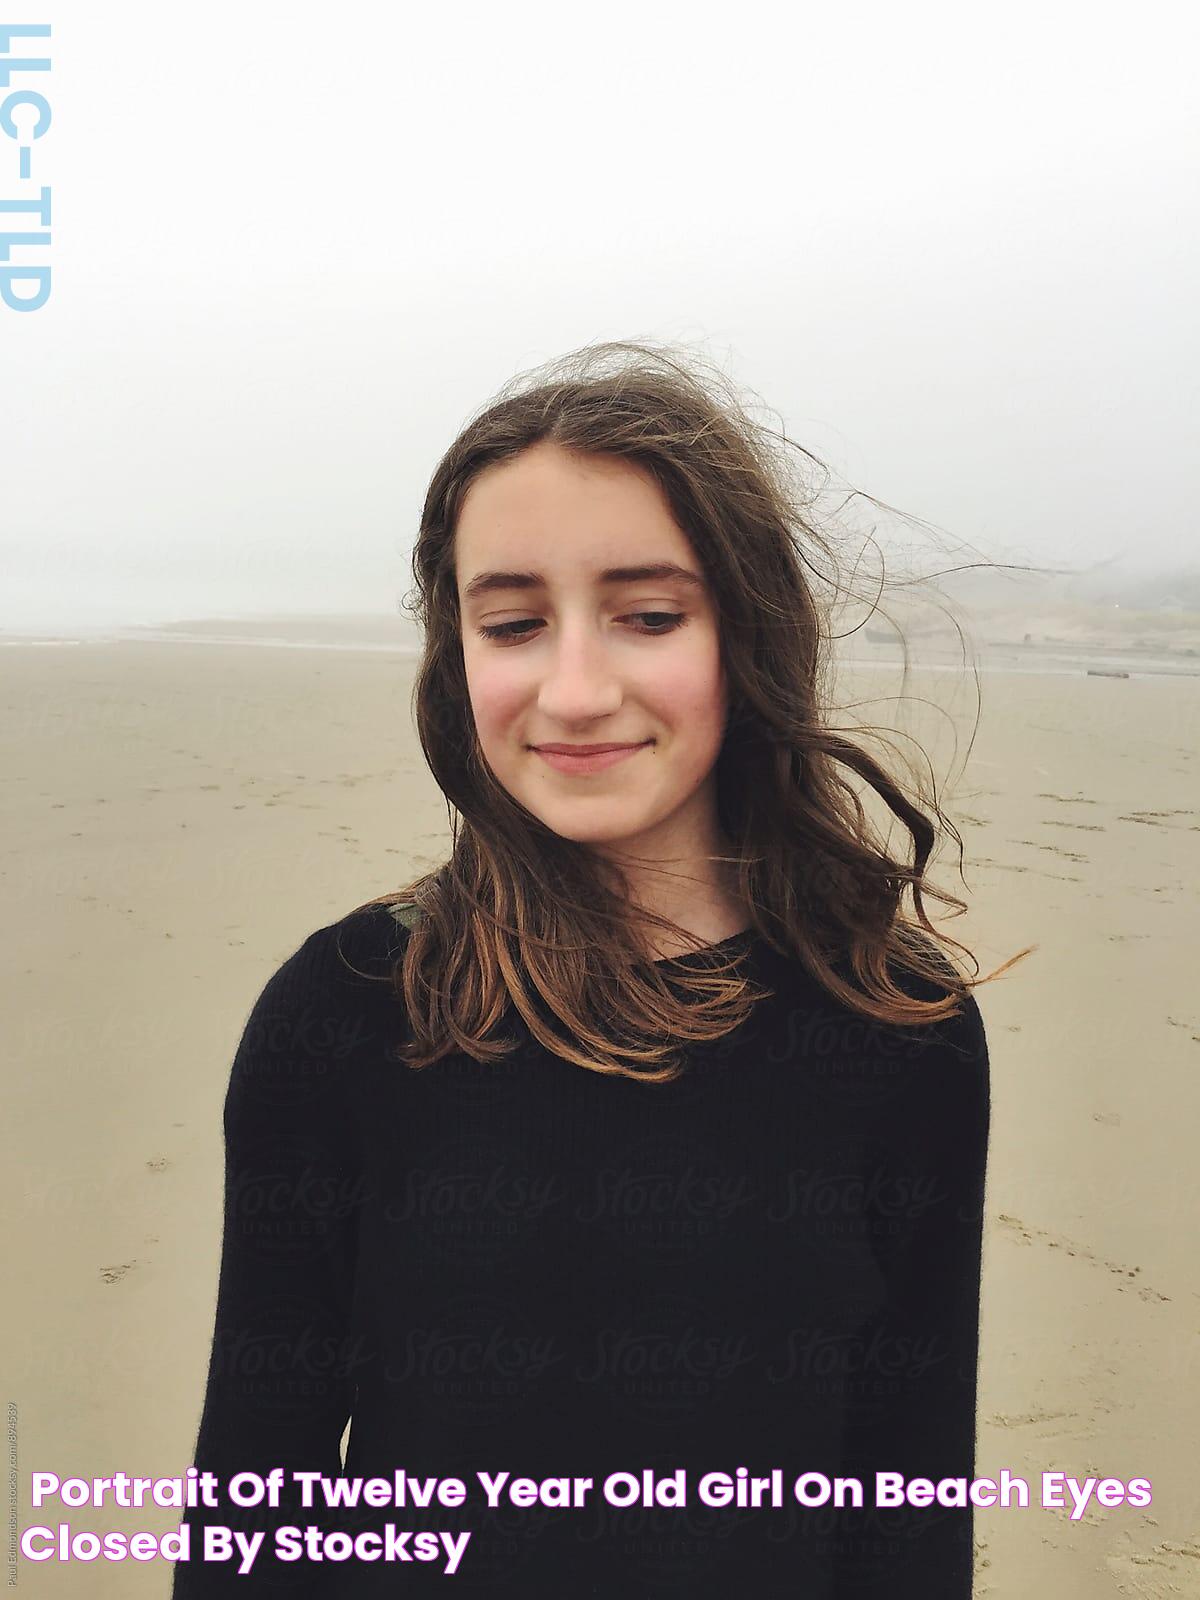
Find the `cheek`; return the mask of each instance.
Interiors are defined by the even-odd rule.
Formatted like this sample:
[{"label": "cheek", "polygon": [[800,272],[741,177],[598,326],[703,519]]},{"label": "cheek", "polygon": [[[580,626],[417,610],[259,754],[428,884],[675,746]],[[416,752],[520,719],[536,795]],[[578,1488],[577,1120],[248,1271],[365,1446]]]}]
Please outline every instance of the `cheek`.
[{"label": "cheek", "polygon": [[508,669],[504,661],[494,656],[481,660],[468,655],[463,659],[473,716],[481,742],[502,733],[526,702],[527,694],[518,673]]},{"label": "cheek", "polygon": [[719,657],[714,653],[698,657],[694,655],[663,663],[649,687],[650,701],[674,727],[677,735],[690,735],[697,739],[706,739],[713,728],[722,729],[724,721],[724,686]]}]

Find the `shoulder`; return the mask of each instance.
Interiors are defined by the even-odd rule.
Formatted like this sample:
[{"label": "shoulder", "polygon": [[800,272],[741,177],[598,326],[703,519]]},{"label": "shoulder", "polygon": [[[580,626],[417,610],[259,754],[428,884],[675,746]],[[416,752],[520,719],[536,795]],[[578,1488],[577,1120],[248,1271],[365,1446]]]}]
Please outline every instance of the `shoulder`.
[{"label": "shoulder", "polygon": [[[987,1062],[987,1044],[983,1018],[973,990],[956,998],[957,1009],[955,1014],[911,1031],[925,1046],[948,1052],[952,1055]],[[894,963],[889,965],[889,973],[897,987],[908,997],[926,1002],[941,1001],[964,976],[957,971],[943,947],[921,931],[910,941],[922,957],[939,975],[936,979]]]},{"label": "shoulder", "polygon": [[362,906],[308,933],[269,974],[253,1004],[243,1030],[230,1082],[231,1101],[262,1099],[277,1104],[320,1101],[373,1046],[395,1035],[395,1017],[400,1004],[386,978],[402,951],[406,932],[387,907]]},{"label": "shoulder", "polygon": [[317,933],[331,945],[344,981],[353,981],[354,968],[365,982],[387,976],[402,955],[416,918],[416,908],[410,903],[390,901],[373,901],[357,907]]},{"label": "shoulder", "polygon": [[934,1021],[915,1025],[887,1024],[882,1031],[888,1093],[880,1093],[880,1110],[886,1113],[887,1137],[906,1146],[914,1160],[933,1160],[932,1150],[943,1152],[936,1158],[952,1166],[960,1160],[976,1162],[987,1144],[991,1102],[991,1069],[983,1017],[973,991],[958,993],[955,981],[965,978],[954,966],[945,950],[925,936],[919,946],[938,978],[889,963],[889,973],[898,989],[911,999],[937,1003],[953,991],[955,1012]]},{"label": "shoulder", "polygon": [[274,970],[266,986],[276,998],[322,990],[357,990],[386,977],[397,959],[402,955],[409,929],[404,917],[410,913],[407,907],[370,901],[311,931]]}]

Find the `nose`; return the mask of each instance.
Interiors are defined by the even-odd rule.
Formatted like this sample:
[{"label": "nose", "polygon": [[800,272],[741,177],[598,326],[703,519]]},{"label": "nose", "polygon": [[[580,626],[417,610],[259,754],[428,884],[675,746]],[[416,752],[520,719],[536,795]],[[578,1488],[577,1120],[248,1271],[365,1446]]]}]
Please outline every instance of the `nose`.
[{"label": "nose", "polygon": [[606,645],[588,623],[581,622],[563,628],[549,650],[539,657],[546,664],[537,695],[538,707],[548,721],[566,727],[589,722],[619,710],[623,696],[622,686]]}]

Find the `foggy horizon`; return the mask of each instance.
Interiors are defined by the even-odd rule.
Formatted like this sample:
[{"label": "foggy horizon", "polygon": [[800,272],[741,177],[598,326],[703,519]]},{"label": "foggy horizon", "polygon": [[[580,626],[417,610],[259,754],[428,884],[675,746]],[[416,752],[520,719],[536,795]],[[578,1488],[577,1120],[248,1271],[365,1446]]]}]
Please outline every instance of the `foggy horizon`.
[{"label": "foggy horizon", "polygon": [[396,615],[411,584],[410,550],[430,473],[463,424],[511,378],[587,343],[625,339],[677,343],[727,372],[759,418],[827,462],[837,478],[897,511],[855,504],[847,549],[872,525],[884,550],[909,548],[912,518],[933,525],[947,543],[920,556],[927,569],[980,559],[1111,574],[1136,585],[1189,567],[1194,531],[1197,220],[1191,194],[1189,67],[1200,23],[1184,8],[1077,14],[968,15],[949,4],[792,18],[739,11],[736,24],[682,9],[616,6],[587,34],[532,5],[518,46],[509,13],[403,17],[352,3],[331,24],[315,6],[245,12],[224,1],[204,13],[222,65],[218,96],[207,55],[168,40],[144,0],[113,16],[49,3],[52,127],[36,145],[35,177],[54,186],[53,294],[38,312],[0,311],[5,453],[3,630],[147,624],[206,617]]}]

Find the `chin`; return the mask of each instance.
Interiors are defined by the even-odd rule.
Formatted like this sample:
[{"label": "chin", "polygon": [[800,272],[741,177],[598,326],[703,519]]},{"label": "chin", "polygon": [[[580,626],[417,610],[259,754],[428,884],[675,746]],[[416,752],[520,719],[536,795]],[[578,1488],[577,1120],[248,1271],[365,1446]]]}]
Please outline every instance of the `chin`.
[{"label": "chin", "polygon": [[634,837],[639,830],[623,828],[613,828],[611,824],[600,825],[590,828],[585,824],[545,816],[540,819],[548,829],[560,837],[579,844],[601,846],[616,846]]},{"label": "chin", "polygon": [[611,801],[605,805],[606,816],[589,821],[576,809],[558,814],[544,810],[534,812],[532,806],[526,806],[551,831],[560,837],[579,844],[617,846],[624,841],[631,841],[646,830],[647,819],[627,819],[613,823]]}]

